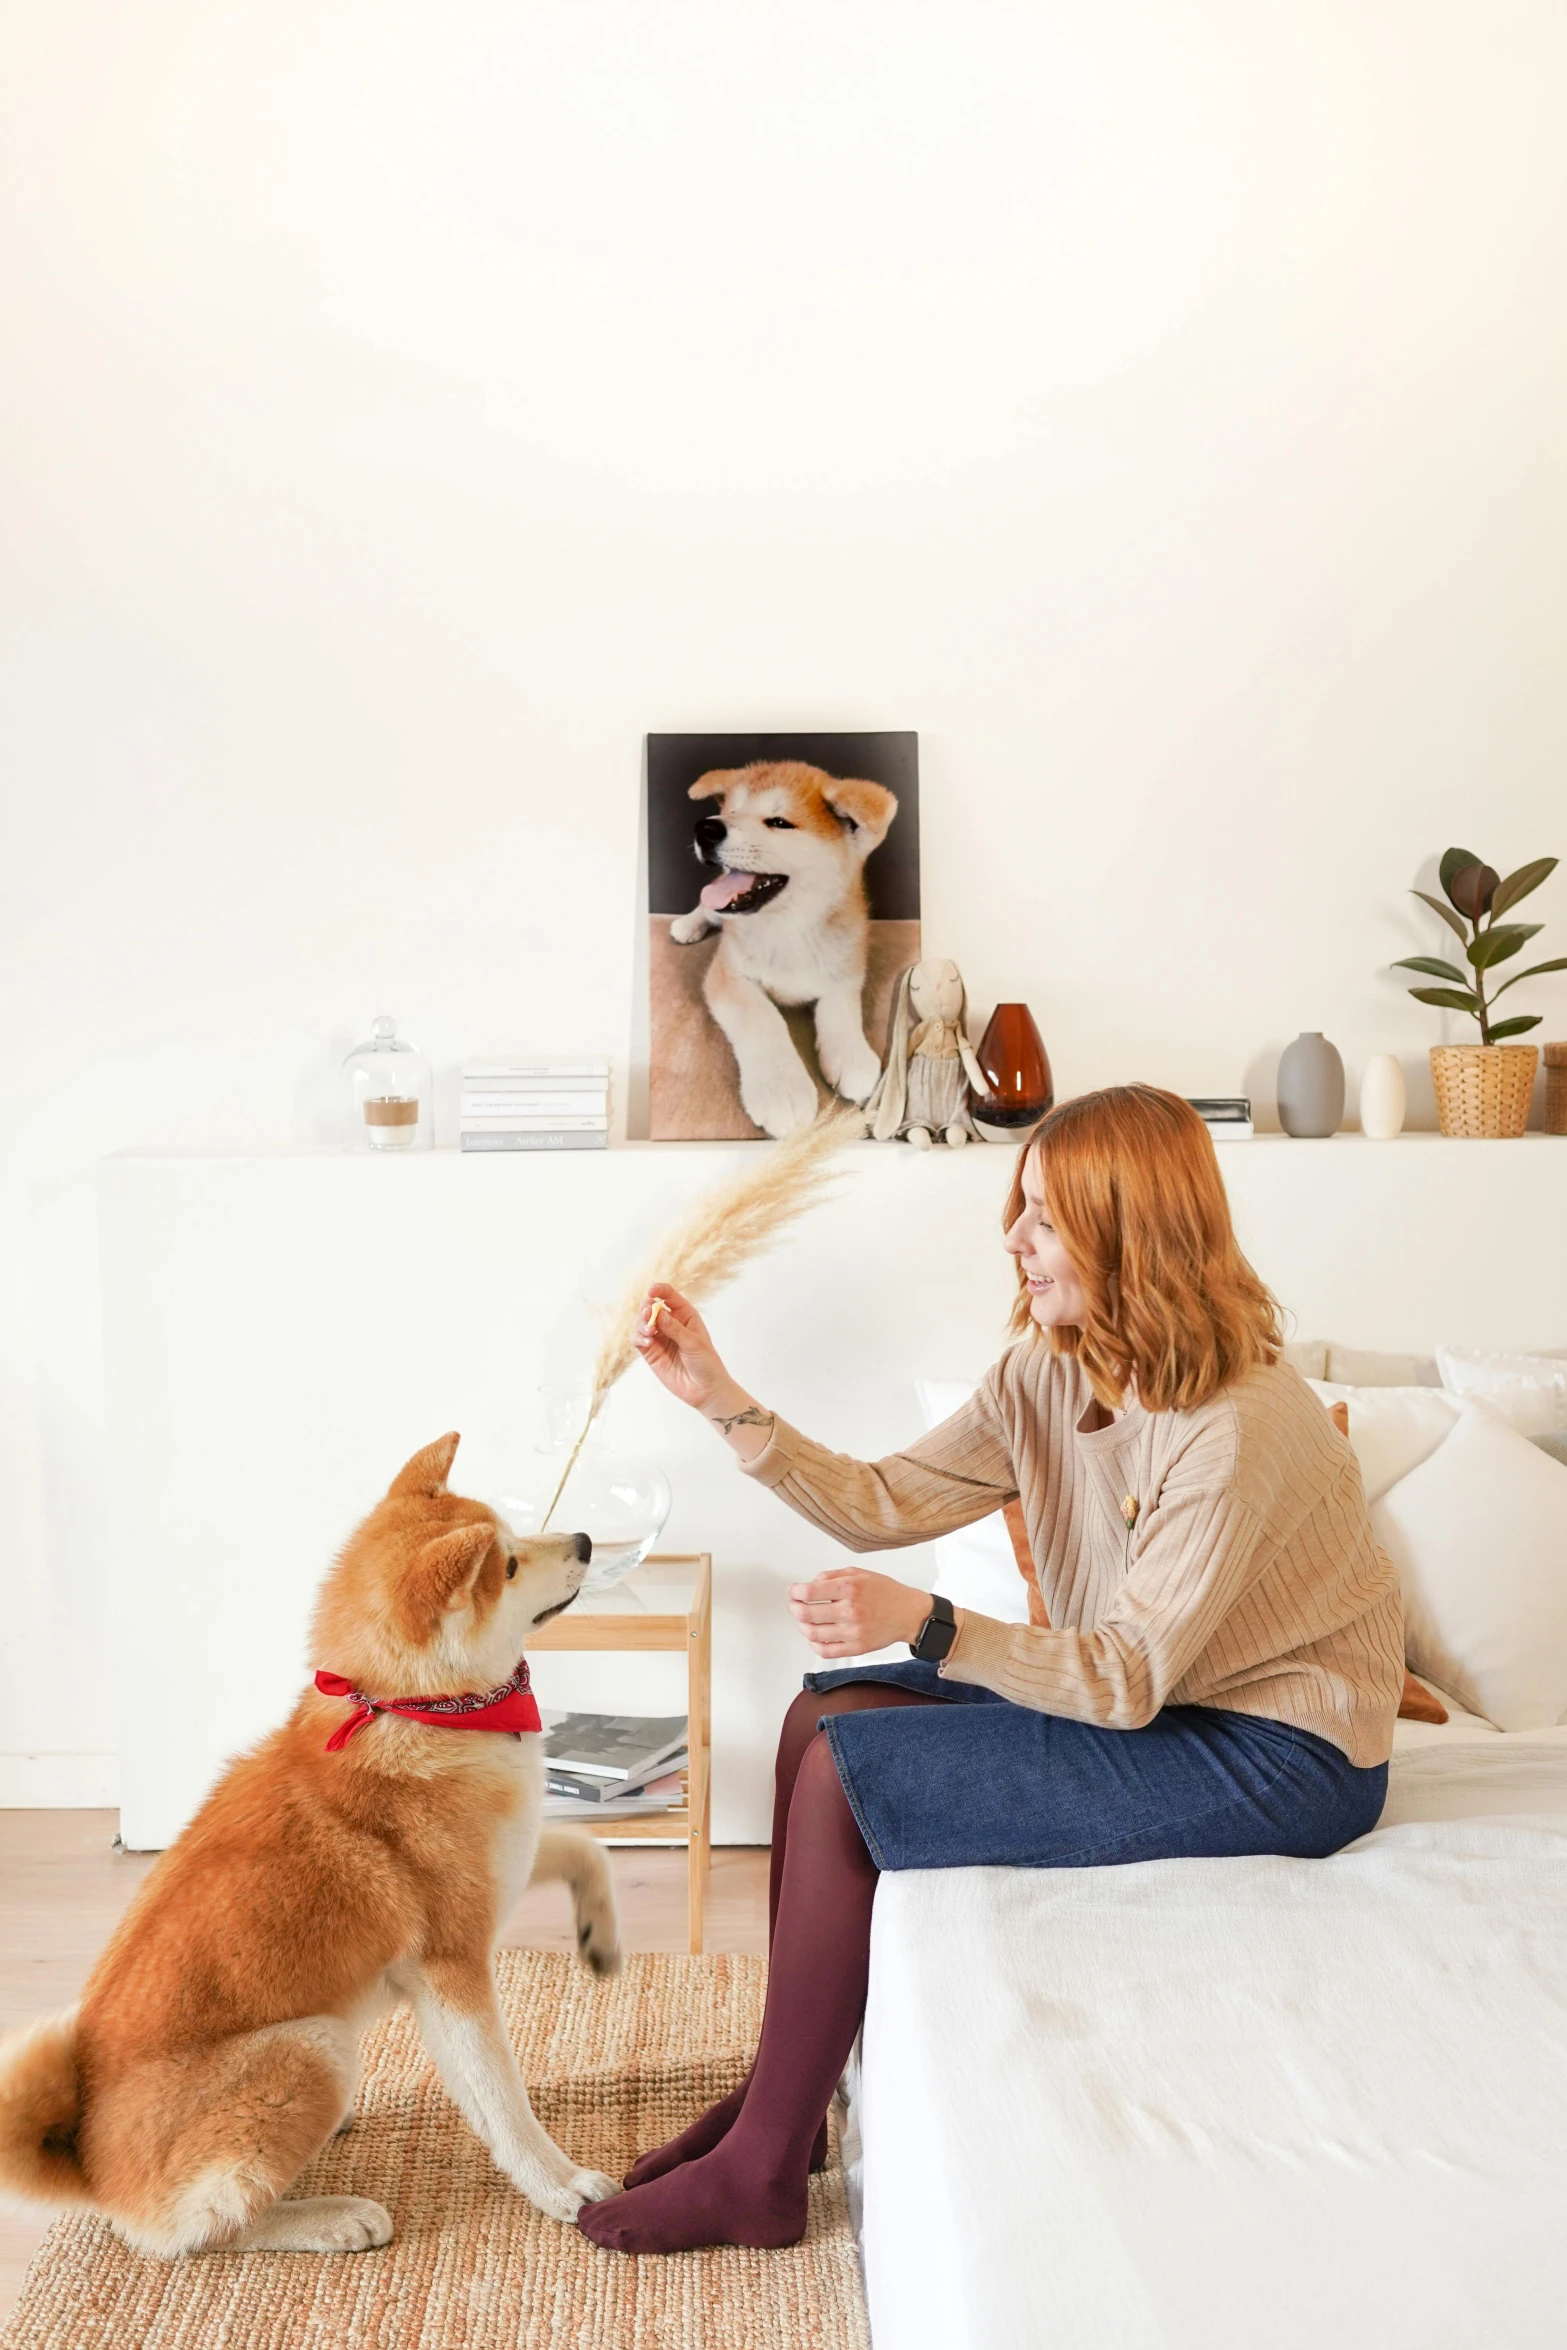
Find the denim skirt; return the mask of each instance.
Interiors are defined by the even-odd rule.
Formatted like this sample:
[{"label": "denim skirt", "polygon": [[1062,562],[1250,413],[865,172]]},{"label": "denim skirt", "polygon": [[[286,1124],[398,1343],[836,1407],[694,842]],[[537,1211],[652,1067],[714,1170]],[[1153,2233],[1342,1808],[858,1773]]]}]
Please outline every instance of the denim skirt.
[{"label": "denim skirt", "polygon": [[1166,1858],[1277,1855],[1323,1858],[1374,1828],[1385,1802],[1388,1766],[1355,1767],[1330,1741],[1277,1721],[1209,1707],[1167,1707],[1141,1730],[1108,1729],[1024,1707],[981,1687],[943,1680],[935,1666],[912,1661],[809,1673],[804,1688],[819,1693],[857,1682],[884,1683],[942,1700],[939,1706],[886,1708],[824,1716],[822,1722],[847,1799],[877,1867],[896,1870],[992,1864],[1043,1868],[1111,1865]]}]

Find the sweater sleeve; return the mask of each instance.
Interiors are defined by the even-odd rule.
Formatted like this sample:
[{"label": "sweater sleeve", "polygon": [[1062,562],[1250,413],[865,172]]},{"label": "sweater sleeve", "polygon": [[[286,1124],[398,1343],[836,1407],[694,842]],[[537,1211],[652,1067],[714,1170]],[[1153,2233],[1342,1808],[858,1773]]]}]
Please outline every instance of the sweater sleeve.
[{"label": "sweater sleeve", "polygon": [[941,1671],[946,1677],[991,1688],[1016,1703],[1106,1727],[1133,1729],[1147,1726],[1212,1639],[1219,1624],[1240,1603],[1271,1555],[1262,1519],[1225,1478],[1204,1477],[1194,1463],[1195,1474],[1169,1479],[1141,1534],[1131,1570],[1102,1616],[1087,1630],[1006,1624],[968,1610]]},{"label": "sweater sleeve", "polygon": [[999,1510],[1018,1491],[996,1398],[994,1371],[962,1408],[913,1446],[875,1462],[865,1462],[828,1450],[779,1418],[767,1447],[742,1468],[797,1512],[855,1552],[901,1547],[937,1537]]}]

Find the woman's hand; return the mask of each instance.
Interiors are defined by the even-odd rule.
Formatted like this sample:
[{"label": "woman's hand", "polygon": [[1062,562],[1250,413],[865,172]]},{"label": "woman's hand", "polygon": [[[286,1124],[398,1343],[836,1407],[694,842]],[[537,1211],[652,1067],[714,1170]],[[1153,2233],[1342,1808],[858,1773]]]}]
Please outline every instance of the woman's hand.
[{"label": "woman's hand", "polygon": [[698,1310],[669,1284],[655,1283],[649,1289],[637,1319],[633,1343],[643,1360],[671,1395],[705,1414],[711,1401],[734,1386]]},{"label": "woman's hand", "polygon": [[859,1567],[828,1570],[809,1583],[791,1586],[788,1595],[791,1612],[815,1652],[823,1658],[853,1657],[898,1641],[913,1642],[931,1613],[932,1594],[914,1589],[891,1577]]},{"label": "woman's hand", "polygon": [[671,1285],[656,1282],[650,1287],[637,1320],[633,1342],[639,1354],[670,1394],[697,1410],[723,1434],[739,1457],[750,1461],[769,1443],[775,1418],[735,1383],[725,1367],[698,1310]]}]

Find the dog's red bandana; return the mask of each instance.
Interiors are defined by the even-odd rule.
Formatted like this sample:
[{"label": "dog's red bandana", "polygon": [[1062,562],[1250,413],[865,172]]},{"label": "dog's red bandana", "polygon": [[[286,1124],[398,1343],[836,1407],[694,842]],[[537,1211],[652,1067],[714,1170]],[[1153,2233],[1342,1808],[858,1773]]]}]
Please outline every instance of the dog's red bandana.
[{"label": "dog's red bandana", "polygon": [[432,1726],[517,1734],[542,1731],[541,1715],[531,1689],[528,1662],[521,1657],[510,1679],[488,1693],[397,1699],[375,1699],[353,1688],[343,1676],[317,1670],[314,1684],[322,1695],[346,1700],[358,1709],[326,1741],[326,1752],[338,1752],[357,1731],[377,1713],[393,1714]]}]

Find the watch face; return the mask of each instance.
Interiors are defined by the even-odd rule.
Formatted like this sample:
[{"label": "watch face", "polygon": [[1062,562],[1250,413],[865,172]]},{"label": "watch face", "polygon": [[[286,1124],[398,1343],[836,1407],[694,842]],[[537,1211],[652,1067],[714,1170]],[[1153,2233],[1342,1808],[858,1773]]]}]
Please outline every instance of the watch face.
[{"label": "watch face", "polygon": [[949,1604],[941,1601],[938,1595],[931,1614],[926,1620],[916,1641],[911,1644],[911,1653],[920,1661],[938,1663],[946,1657],[956,1637],[956,1623]]}]

